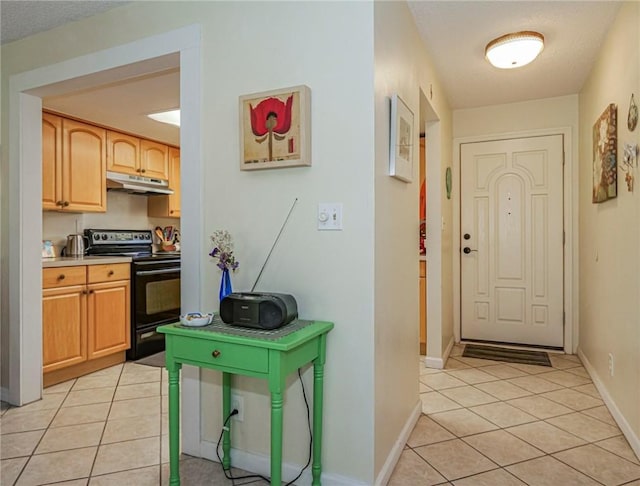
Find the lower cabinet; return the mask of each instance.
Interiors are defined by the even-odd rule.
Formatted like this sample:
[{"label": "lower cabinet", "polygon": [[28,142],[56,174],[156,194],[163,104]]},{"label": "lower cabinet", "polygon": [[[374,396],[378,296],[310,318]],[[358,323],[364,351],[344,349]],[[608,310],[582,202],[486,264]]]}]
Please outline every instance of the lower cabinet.
[{"label": "lower cabinet", "polygon": [[43,363],[44,387],[125,361],[125,351],[130,347],[130,294],[129,263],[122,264],[63,267],[43,269]]},{"label": "lower cabinet", "polygon": [[427,321],[426,316],[427,309],[426,308],[426,261],[419,261],[420,269],[419,287],[420,297],[419,318],[420,348],[420,355],[426,355],[426,343],[427,339],[426,326]]}]

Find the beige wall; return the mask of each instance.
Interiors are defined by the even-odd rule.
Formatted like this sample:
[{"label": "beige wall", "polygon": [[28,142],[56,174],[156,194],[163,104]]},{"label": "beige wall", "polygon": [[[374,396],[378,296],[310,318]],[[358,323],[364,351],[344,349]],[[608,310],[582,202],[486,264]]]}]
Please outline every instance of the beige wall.
[{"label": "beige wall", "polygon": [[[624,2],[607,36],[595,65],[579,95],[580,109],[580,335],[579,347],[588,361],[596,379],[628,425],[627,437],[640,455],[640,288],[640,200],[638,196],[638,180],[640,173],[635,168],[636,184],[635,192],[628,192],[621,166],[624,143],[640,143],[640,127],[631,132],[627,129],[627,116],[631,93],[635,93],[636,103],[640,103],[640,2]],[[591,204],[592,175],[592,126],[610,102],[617,104],[618,168],[618,197],[600,204]],[[614,357],[614,375],[610,376],[608,366],[608,354]]]},{"label": "beige wall", "polygon": [[[201,232],[183,238],[199,238],[208,249],[210,233],[221,227],[233,233],[241,268],[233,277],[234,290],[249,290],[295,196],[300,200],[256,290],[291,292],[297,297],[301,317],[333,321],[337,325],[329,336],[325,380],[324,473],[370,484],[373,480],[374,331],[373,326],[374,198],[373,5],[355,2],[316,3],[218,2],[139,2],[2,47],[2,97],[6,100],[8,76],[191,24],[202,25],[202,147],[205,184],[204,217]],[[310,86],[312,102],[312,167],[241,173],[238,167],[238,96],[298,84]],[[244,422],[234,427],[234,447],[252,454],[268,454],[267,390],[263,382],[241,378],[234,385],[245,394]],[[298,382],[291,377],[285,400],[285,441],[284,460],[297,468],[307,461],[306,415]],[[202,388],[202,437],[205,442],[216,442],[221,426],[216,399],[218,377],[206,373]],[[340,232],[318,232],[316,219],[318,202],[342,202],[344,206],[344,230]],[[200,282],[202,299],[211,309],[217,308],[218,269],[203,252]],[[7,163],[2,165],[2,236],[7,232]],[[7,140],[7,105],[2,106],[2,140]],[[2,295],[2,332],[7,329],[6,297]],[[310,386],[312,371],[305,369],[304,380]],[[5,161],[10,148],[3,142],[2,156]],[[3,239],[3,263],[10,256]]]},{"label": "beige wall", "polygon": [[[441,158],[429,159],[427,175],[442,174],[450,159],[450,112],[428,55],[420,38],[407,5],[401,2],[376,2],[374,9],[375,41],[375,201],[375,353],[375,475],[380,480],[380,473],[390,452],[418,402],[418,369],[419,347],[418,322],[419,296],[418,292],[419,176],[419,132],[421,91],[428,95],[432,84],[434,95],[430,102],[440,118],[440,139],[426,141],[444,148]],[[415,125],[413,145],[414,149],[413,182],[408,184],[389,176],[389,136],[390,100],[393,94],[398,94],[413,112]],[[427,242],[435,261],[429,271],[440,272],[441,250],[451,245],[439,236]],[[434,195],[441,194],[444,177],[426,181]],[[438,201],[432,209],[436,212],[441,211],[444,203]],[[450,322],[441,322],[445,335],[451,327]],[[444,302],[450,295],[450,287],[442,291]],[[440,344],[440,336],[432,335],[428,338]],[[451,272],[444,266],[441,273]],[[435,229],[439,229],[439,217]],[[445,210],[445,217],[451,219]]]}]

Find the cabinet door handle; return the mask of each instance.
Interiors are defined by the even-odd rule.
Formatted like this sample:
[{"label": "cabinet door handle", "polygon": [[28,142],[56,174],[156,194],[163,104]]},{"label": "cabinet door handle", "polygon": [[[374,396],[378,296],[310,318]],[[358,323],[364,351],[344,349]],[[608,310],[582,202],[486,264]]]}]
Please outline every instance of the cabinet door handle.
[{"label": "cabinet door handle", "polygon": [[82,293],[84,295],[88,295],[89,292],[87,290],[83,290]]},{"label": "cabinet door handle", "polygon": [[58,200],[55,204],[58,206],[63,206],[63,202],[61,199],[59,202]]},{"label": "cabinet door handle", "polygon": [[172,214],[174,213],[174,210],[170,210],[169,213]]},{"label": "cabinet door handle", "polygon": [[70,205],[69,201],[64,201],[63,205],[64,207],[68,207]]},{"label": "cabinet door handle", "polygon": [[112,270],[110,270],[107,275],[109,277],[113,276],[114,275],[114,271]]},{"label": "cabinet door handle", "polygon": [[147,171],[145,169],[141,169],[141,173],[145,173]]},{"label": "cabinet door handle", "polygon": [[88,293],[90,294],[94,294],[95,291],[93,290],[89,290]]},{"label": "cabinet door handle", "polygon": [[220,356],[221,354],[222,353],[218,350],[214,350],[212,353],[213,358],[216,358]]}]

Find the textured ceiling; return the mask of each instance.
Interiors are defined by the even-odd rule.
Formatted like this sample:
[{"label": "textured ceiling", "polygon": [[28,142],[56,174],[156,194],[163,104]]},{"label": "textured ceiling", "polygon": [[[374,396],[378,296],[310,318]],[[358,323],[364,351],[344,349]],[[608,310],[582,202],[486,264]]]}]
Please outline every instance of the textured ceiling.
[{"label": "textured ceiling", "polygon": [[[418,1],[409,3],[421,35],[433,60],[437,72],[453,109],[468,108],[574,94],[579,92],[595,60],[605,35],[617,13],[620,3],[611,1],[544,1],[540,2],[518,1]],[[518,69],[503,70],[492,67],[484,58],[484,49],[488,42],[502,34],[532,29],[545,35],[545,49],[533,63]]]},{"label": "textured ceiling", "polygon": [[1,0],[0,5],[0,14],[1,18],[0,31],[0,40],[2,44],[23,38],[36,33],[54,28],[69,22],[82,19],[128,3],[127,1],[84,1],[80,0],[70,1],[61,1]]},{"label": "textured ceiling", "polygon": [[[468,108],[574,94],[579,92],[593,64],[605,35],[621,3],[614,1],[455,1],[429,1],[408,2],[420,33],[431,56],[452,109]],[[92,121],[126,130],[170,143],[177,143],[180,130],[147,120],[145,114],[179,105],[179,70],[159,73],[154,69],[148,72],[154,74],[85,90],[69,89],[65,96],[45,97],[45,106]],[[15,1],[1,0],[0,7],[2,44],[14,40],[129,3],[125,1]],[[520,30],[537,30],[546,37],[546,47],[537,60],[521,69],[501,70],[492,67],[484,58],[484,46],[496,36]]]}]

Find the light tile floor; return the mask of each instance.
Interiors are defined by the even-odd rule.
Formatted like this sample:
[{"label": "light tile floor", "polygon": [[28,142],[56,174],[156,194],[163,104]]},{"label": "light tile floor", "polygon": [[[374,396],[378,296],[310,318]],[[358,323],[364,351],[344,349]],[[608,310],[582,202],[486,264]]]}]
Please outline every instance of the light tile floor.
[{"label": "light tile floor", "polygon": [[420,359],[420,395],[423,413],[411,435],[391,478],[390,484],[399,486],[452,484],[458,486],[497,486],[526,485],[537,486],[640,485],[640,463],[611,416],[577,356],[567,355],[551,355],[552,367],[522,365],[461,357],[464,346],[455,346],[444,370],[427,369]]},{"label": "light tile floor", "polygon": [[[403,486],[449,484],[458,486],[545,485],[640,485],[640,462],[625,440],[577,357],[558,355],[552,356],[553,368],[503,363],[461,357],[463,346],[456,346],[444,370],[427,369],[420,360],[420,395],[423,413],[409,439],[389,484]],[[168,475],[168,419],[166,370],[128,362],[117,366],[46,389],[43,400],[20,408],[12,408],[2,403],[0,425],[1,484],[22,486],[46,484],[73,486],[166,486]],[[224,476],[218,463],[183,455],[181,462],[182,485],[189,486],[232,484]]]},{"label": "light tile floor", "polygon": [[[44,389],[43,400],[18,408],[9,406],[3,402],[0,412],[0,484],[23,486],[54,484],[69,486],[155,486],[168,484],[168,417],[167,378],[165,369],[128,362]],[[183,455],[181,459],[181,477],[183,486],[196,486],[208,484],[223,485],[232,484],[224,476],[218,463]],[[233,469],[236,477],[246,472]],[[236,485],[244,483],[236,480]]]}]

